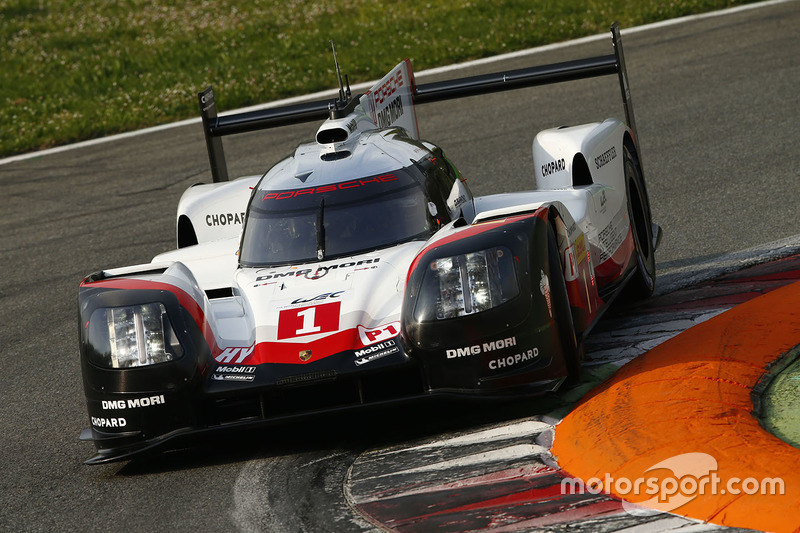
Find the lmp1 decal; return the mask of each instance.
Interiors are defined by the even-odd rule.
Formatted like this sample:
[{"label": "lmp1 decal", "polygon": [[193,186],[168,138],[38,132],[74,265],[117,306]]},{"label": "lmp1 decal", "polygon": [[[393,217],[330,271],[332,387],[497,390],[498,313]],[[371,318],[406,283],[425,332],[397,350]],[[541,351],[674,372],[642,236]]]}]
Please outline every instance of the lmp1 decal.
[{"label": "lmp1 decal", "polygon": [[359,338],[363,346],[366,346],[392,338],[398,335],[400,331],[400,322],[396,321],[389,324],[377,326],[376,328],[367,329],[359,324],[358,329]]},{"label": "lmp1 decal", "polygon": [[277,339],[279,340],[321,333],[335,332],[339,329],[340,301],[329,303],[314,306],[283,310],[279,312]]}]

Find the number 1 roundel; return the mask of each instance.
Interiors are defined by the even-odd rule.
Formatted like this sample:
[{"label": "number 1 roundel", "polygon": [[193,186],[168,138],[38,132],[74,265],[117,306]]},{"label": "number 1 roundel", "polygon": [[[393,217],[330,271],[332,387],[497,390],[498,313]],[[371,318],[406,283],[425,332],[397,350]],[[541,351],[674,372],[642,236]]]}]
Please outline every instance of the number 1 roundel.
[{"label": "number 1 roundel", "polygon": [[288,339],[307,335],[337,331],[339,327],[339,321],[341,302],[336,302],[285,310],[279,312],[277,339]]}]

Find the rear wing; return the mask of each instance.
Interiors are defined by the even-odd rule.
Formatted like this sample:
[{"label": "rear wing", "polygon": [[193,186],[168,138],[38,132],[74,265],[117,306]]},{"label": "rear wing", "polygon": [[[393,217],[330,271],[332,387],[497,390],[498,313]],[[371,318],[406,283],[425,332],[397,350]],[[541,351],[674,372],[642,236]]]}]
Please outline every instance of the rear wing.
[{"label": "rear wing", "polygon": [[[608,55],[456,79],[413,86],[413,104],[419,104],[522,88],[609,75],[618,74],[621,93],[627,125],[633,132],[635,143],[638,138],[623,51],[619,26],[616,22],[610,28],[614,53]],[[214,182],[228,181],[228,172],[221,138],[230,135],[283,126],[328,119],[339,108],[336,100],[322,100],[282,107],[218,116],[212,87],[208,87],[198,94],[212,175]]]}]

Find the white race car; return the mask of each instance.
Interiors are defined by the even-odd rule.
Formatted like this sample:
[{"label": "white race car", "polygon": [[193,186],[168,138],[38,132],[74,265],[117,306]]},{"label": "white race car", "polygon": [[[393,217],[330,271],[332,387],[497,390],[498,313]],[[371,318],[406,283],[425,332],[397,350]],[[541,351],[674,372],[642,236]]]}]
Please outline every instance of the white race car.
[{"label": "white race car", "polygon": [[[553,391],[579,371],[583,340],[613,299],[624,289],[637,297],[649,296],[655,284],[655,250],[661,230],[653,224],[639,158],[617,25],[611,28],[615,54],[571,62],[416,86],[409,61],[402,62],[363,95],[354,99],[341,82],[339,100],[218,117],[210,88],[200,94],[214,183],[194,186],[179,200],[176,250],[159,255],[151,263],[96,272],[82,281],[79,294],[82,369],[91,427],[82,434],[98,448],[89,464],[118,460],[180,441],[179,437],[226,428],[273,423],[285,418],[440,395],[497,397]],[[530,190],[474,198],[458,170],[438,146],[419,138],[414,104],[604,74],[619,74],[628,125],[618,120],[541,131],[533,140],[535,171]],[[221,141],[222,135],[323,118],[316,137],[262,175],[228,181]]]}]

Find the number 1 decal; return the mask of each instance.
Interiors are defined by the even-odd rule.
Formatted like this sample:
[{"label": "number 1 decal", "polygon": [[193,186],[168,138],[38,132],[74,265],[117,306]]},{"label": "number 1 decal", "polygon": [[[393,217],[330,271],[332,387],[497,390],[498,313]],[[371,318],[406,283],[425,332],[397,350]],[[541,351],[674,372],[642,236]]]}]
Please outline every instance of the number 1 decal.
[{"label": "number 1 decal", "polygon": [[314,325],[316,308],[312,307],[297,313],[298,317],[303,316],[302,327],[296,331],[296,335],[302,335],[316,333],[320,332],[321,326]]},{"label": "number 1 decal", "polygon": [[283,310],[279,312],[277,340],[285,339],[320,333],[337,331],[339,327],[339,319],[341,302],[334,302],[313,306]]}]

